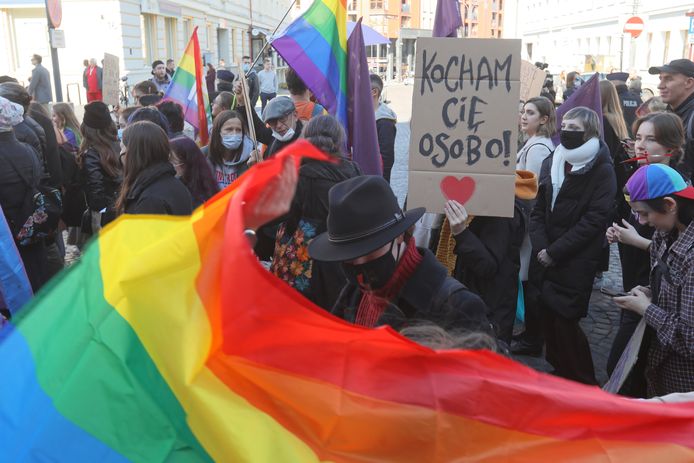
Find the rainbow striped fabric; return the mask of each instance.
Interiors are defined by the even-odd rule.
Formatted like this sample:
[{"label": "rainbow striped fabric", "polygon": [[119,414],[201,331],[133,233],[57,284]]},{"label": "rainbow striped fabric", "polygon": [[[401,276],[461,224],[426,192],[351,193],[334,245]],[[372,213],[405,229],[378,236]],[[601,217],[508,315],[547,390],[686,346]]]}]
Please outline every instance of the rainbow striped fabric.
[{"label": "rainbow striped fabric", "polygon": [[295,71],[313,93],[319,102],[347,128],[347,44],[346,21],[346,0],[315,0],[309,9],[291,24],[287,28],[283,33],[272,41],[272,45],[289,65]]},{"label": "rainbow striped fabric", "polygon": [[0,357],[4,371],[0,383],[0,428],[2,460],[16,462],[193,462],[214,460],[221,462],[353,462],[548,461],[694,461],[694,403],[669,405],[641,402],[614,396],[597,389],[542,374],[500,356],[484,351],[433,351],[400,337],[389,328],[364,329],[333,318],[261,267],[243,234],[243,208],[254,207],[264,188],[280,173],[282,160],[291,155],[298,169],[301,154],[319,156],[306,142],[299,142],[273,159],[256,166],[188,218],[145,216],[122,217],[105,229],[87,250],[80,262],[50,283],[14,321],[0,332]]},{"label": "rainbow striped fabric", "polygon": [[195,128],[201,146],[207,145],[209,141],[209,132],[212,126],[212,120],[209,97],[204,79],[202,60],[197,32],[198,28],[196,26],[165,95],[163,99],[174,101],[183,107],[185,120]]}]

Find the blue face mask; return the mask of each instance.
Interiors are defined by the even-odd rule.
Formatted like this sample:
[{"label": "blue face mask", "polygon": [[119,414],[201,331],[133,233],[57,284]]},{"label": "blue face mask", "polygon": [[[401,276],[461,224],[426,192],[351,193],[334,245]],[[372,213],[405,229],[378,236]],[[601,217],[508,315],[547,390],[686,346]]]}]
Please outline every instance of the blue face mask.
[{"label": "blue face mask", "polygon": [[250,64],[246,63],[245,62],[242,66],[242,68],[244,72],[248,72],[250,69]]},{"label": "blue face mask", "polygon": [[241,144],[243,138],[241,134],[233,134],[229,135],[225,135],[221,137],[222,144],[225,148],[234,150],[238,148]]},{"label": "blue face mask", "polygon": [[124,130],[123,128],[119,128],[117,132],[117,136],[119,141],[122,141],[122,138]]}]

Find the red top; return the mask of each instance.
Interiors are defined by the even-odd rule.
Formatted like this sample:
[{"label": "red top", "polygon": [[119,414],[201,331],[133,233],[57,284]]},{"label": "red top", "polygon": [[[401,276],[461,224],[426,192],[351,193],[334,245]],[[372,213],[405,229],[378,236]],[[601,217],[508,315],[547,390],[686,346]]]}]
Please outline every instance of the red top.
[{"label": "red top", "polygon": [[88,70],[88,92],[97,92],[101,90],[98,87],[98,82],[96,68],[95,66],[90,66]]}]

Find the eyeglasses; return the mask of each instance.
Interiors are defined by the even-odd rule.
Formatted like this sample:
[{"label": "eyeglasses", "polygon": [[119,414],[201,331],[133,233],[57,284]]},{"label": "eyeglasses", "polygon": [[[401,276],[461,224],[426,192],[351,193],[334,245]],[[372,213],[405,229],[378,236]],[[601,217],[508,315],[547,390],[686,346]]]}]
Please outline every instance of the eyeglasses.
[{"label": "eyeglasses", "polygon": [[291,115],[288,115],[281,118],[268,121],[268,125],[272,128],[275,129],[280,126],[280,124],[286,128],[290,128],[289,120],[290,122]]}]

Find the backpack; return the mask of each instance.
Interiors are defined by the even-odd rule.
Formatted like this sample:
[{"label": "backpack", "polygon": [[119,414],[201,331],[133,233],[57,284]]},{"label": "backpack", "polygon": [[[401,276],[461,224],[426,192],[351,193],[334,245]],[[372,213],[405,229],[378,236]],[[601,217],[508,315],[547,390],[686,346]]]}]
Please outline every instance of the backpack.
[{"label": "backpack", "polygon": [[19,216],[10,221],[10,226],[15,239],[20,246],[26,246],[54,236],[57,229],[62,211],[62,197],[60,191],[48,185],[41,185],[35,186],[24,176],[11,159],[7,157],[6,159],[25,185],[27,190]]}]

